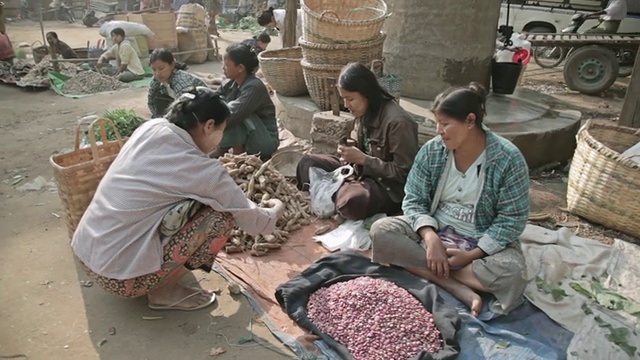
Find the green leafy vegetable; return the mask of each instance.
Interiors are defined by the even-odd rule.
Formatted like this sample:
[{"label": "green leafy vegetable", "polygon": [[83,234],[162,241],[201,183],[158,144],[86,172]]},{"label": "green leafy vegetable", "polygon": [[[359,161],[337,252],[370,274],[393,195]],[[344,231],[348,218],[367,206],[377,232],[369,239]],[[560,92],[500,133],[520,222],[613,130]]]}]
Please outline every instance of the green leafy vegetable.
[{"label": "green leafy vegetable", "polygon": [[540,277],[536,277],[536,285],[539,290],[547,294],[551,294],[553,298],[556,302],[561,300],[563,298],[569,296],[564,290],[557,285],[547,282]]},{"label": "green leafy vegetable", "polygon": [[496,348],[500,349],[504,349],[510,346],[510,343],[504,340],[500,339],[496,344]]},{"label": "green leafy vegetable", "polygon": [[629,332],[629,329],[621,327],[622,328],[615,328],[611,329],[610,335],[607,335],[607,339],[617,345],[626,353],[631,357],[633,357],[637,349],[636,347],[629,345],[627,340],[627,336]]},{"label": "green leafy vegetable", "polygon": [[[138,127],[145,121],[136,115],[135,110],[118,109],[111,111],[106,111],[102,116],[113,121],[119,132],[122,138],[130,137],[134,130]],[[106,133],[108,141],[113,141],[117,139],[113,127],[109,124],[105,124]],[[96,137],[96,141],[103,141],[99,124],[95,124],[94,127],[94,132]]]}]

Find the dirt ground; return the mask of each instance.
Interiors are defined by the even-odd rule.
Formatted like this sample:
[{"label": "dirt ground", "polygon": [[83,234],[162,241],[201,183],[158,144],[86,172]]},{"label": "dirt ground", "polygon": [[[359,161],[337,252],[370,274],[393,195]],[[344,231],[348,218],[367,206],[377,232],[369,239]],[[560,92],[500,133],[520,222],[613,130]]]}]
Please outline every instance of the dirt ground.
[{"label": "dirt ground", "polygon": [[[130,108],[147,117],[146,89],[132,89],[80,99],[63,98],[52,91],[32,92],[9,86],[0,86],[0,166],[2,173],[0,184],[1,207],[0,220],[0,317],[0,358],[61,359],[211,359],[209,349],[221,347],[227,351],[219,359],[280,359],[294,357],[264,326],[243,297],[229,295],[226,281],[216,274],[195,273],[193,281],[199,281],[204,288],[223,289],[216,306],[196,312],[158,312],[147,309],[145,299],[125,300],[107,294],[96,286],[86,287],[80,283],[88,279],[75,264],[63,220],[58,195],[46,188],[39,191],[20,192],[16,188],[41,176],[48,180],[53,177],[48,158],[55,152],[72,147],[76,121],[81,116],[115,108]],[[553,95],[564,106],[582,111],[585,119],[616,121],[622,104],[626,85],[623,79],[602,97],[584,96],[565,90],[560,72],[542,70],[530,65],[524,80],[525,86]],[[548,227],[569,226],[584,235],[605,241],[624,235],[589,224],[563,212],[567,172],[563,163],[555,167],[533,172],[534,211],[548,213],[551,217],[542,224]],[[78,24],[71,25],[54,22],[48,22],[45,31],[56,30],[61,38],[73,47],[85,46],[88,40],[93,44],[100,38],[96,29],[88,29]],[[8,24],[8,33],[14,44],[42,40],[37,22],[21,22]],[[191,70],[204,73],[221,73],[219,62],[210,62],[191,66]],[[224,32],[219,44],[222,49],[231,41],[239,41],[247,37],[248,33]],[[252,332],[257,340],[241,344]],[[162,316],[156,320],[144,320],[144,316]],[[275,38],[273,47],[279,46]]]}]

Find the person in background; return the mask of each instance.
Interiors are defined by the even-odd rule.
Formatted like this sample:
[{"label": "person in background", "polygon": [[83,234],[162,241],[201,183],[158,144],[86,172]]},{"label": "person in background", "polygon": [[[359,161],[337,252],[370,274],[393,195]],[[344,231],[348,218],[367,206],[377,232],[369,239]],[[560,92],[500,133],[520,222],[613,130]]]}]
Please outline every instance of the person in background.
[{"label": "person in background", "polygon": [[265,32],[263,32],[258,35],[248,39],[242,40],[242,44],[249,46],[258,56],[262,51],[265,51],[271,42],[271,37]]},{"label": "person in background", "polygon": [[27,0],[20,0],[21,19],[25,20],[29,19],[29,5]]},{"label": "person in background", "polygon": [[367,218],[379,213],[396,214],[400,212],[404,185],[418,148],[418,125],[412,118],[385,89],[380,86],[371,70],[359,63],[351,63],[343,68],[338,79],[338,90],[346,106],[356,119],[351,144],[347,143],[338,147],[340,158],[329,155],[305,155],[298,164],[296,175],[297,185],[300,190],[308,190],[310,185],[309,168],[314,167],[327,171],[332,171],[345,164],[354,164],[357,175],[346,180],[335,194],[336,211],[345,219],[356,220]]},{"label": "person in background", "polygon": [[[275,9],[272,7],[270,7],[262,13],[258,18],[258,22],[260,26],[263,26],[268,29],[272,29],[274,28],[278,30],[282,41],[284,42],[285,26],[285,22],[286,10],[282,9]],[[302,9],[297,9],[296,36],[296,45],[298,42],[299,38],[303,36],[303,30],[304,26],[303,21],[303,13]]]},{"label": "person in background", "polygon": [[108,292],[124,298],[147,296],[149,308],[156,310],[198,310],[215,302],[214,292],[181,284],[181,278],[198,268],[209,273],[218,252],[223,248],[235,226],[253,235],[272,233],[285,207],[280,200],[272,200],[266,204],[269,208],[260,208],[248,199],[220,162],[207,156],[222,138],[229,110],[225,103],[209,88],[197,87],[181,95],[172,106],[167,117],[147,121],[131,135],[101,181],[91,202],[79,223],[71,242],[71,247],[81,267],[95,283]]},{"label": "person in background", "polygon": [[[103,74],[115,77],[122,82],[129,82],[141,79],[145,73],[144,69],[136,51],[129,41],[125,39],[125,31],[121,28],[114,28],[111,32],[111,36],[115,44],[108,50],[100,56],[96,66]],[[111,59],[115,59],[117,64],[116,68],[104,63]]]},{"label": "person in background", "polygon": [[232,148],[234,154],[244,153],[260,155],[263,159],[269,158],[277,149],[279,145],[279,133],[275,113],[275,106],[264,83],[253,74],[258,66],[257,55],[247,46],[239,43],[230,45],[226,50],[223,61],[223,70],[225,75],[229,80],[221,86],[218,92],[227,103],[231,111],[231,115],[228,119],[223,138],[218,149],[213,156],[221,156]]},{"label": "person in background", "polygon": [[210,35],[214,35],[220,38],[220,35],[217,28],[216,19],[221,10],[220,0],[204,0],[204,7],[207,12],[209,18],[209,22],[208,31]]},{"label": "person in background", "polygon": [[78,56],[72,48],[67,44],[59,39],[56,32],[48,32],[46,35],[46,39],[50,46],[56,54],[62,56],[63,59],[69,59],[78,58]]},{"label": "person in background", "polygon": [[607,7],[601,11],[591,13],[586,15],[586,19],[599,19],[601,20],[600,24],[596,27],[585,31],[585,33],[597,33],[616,34],[622,21],[627,16],[627,4],[626,0],[609,0]]},{"label": "person in background", "polygon": [[402,208],[404,216],[385,218],[375,222],[370,231],[373,247],[372,261],[380,263],[398,266],[441,286],[468,306],[475,317],[482,310],[482,299],[477,292],[488,293],[494,297],[489,304],[491,311],[498,314],[508,313],[522,303],[527,280],[524,256],[518,239],[527,224],[530,204],[528,167],[523,155],[510,141],[495,134],[484,126],[486,92],[480,84],[472,83],[466,87],[450,88],[436,98],[432,110],[435,116],[438,136],[427,142],[420,150],[408,176]]},{"label": "person in background", "polygon": [[150,85],[148,95],[148,105],[152,118],[155,118],[164,116],[170,104],[182,94],[188,91],[195,86],[207,86],[203,80],[185,71],[188,67],[184,64],[176,62],[172,53],[168,50],[162,48],[154,50],[151,54],[149,59],[154,77]]}]

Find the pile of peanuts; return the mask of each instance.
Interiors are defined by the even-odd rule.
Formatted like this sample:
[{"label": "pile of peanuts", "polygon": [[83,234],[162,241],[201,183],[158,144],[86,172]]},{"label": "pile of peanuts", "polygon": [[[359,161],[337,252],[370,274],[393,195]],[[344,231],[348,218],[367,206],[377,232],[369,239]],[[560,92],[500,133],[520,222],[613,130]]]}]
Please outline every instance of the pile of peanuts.
[{"label": "pile of peanuts", "polygon": [[360,277],[355,279],[338,283],[319,289],[312,294],[307,305],[309,318],[320,330],[347,347],[355,360],[405,360],[413,357],[424,351],[434,353],[441,349],[442,343],[441,335],[435,324],[432,316],[416,298],[404,289],[389,281],[367,277]]},{"label": "pile of peanuts", "polygon": [[285,177],[274,168],[269,161],[264,162],[254,155],[241,154],[237,155],[228,153],[219,159],[240,188],[245,192],[246,196],[260,206],[270,199],[278,199],[283,202],[285,209],[284,216],[276,223],[276,230],[273,234],[264,236],[260,235],[254,237],[249,235],[237,228],[233,230],[230,238],[225,247],[226,253],[248,252],[254,256],[264,256],[271,250],[280,248],[288,239],[290,233],[301,228],[302,226],[309,225],[311,221],[310,199],[302,194],[295,186],[286,181]]}]

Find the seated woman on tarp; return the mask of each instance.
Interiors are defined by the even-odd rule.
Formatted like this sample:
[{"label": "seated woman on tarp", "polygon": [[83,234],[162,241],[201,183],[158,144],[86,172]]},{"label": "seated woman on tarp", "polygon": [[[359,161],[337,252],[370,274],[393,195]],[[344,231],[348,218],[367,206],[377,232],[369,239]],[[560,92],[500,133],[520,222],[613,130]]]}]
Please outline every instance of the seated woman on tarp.
[{"label": "seated woman on tarp", "polygon": [[48,32],[46,35],[46,39],[50,46],[56,54],[62,56],[63,59],[71,59],[78,58],[78,56],[72,48],[67,44],[59,39],[56,32]]},{"label": "seated woman on tarp", "polygon": [[507,313],[520,304],[527,280],[525,274],[525,261],[520,245],[519,238],[527,222],[529,210],[529,181],[527,164],[519,150],[510,142],[484,127],[486,93],[481,85],[473,83],[465,87],[449,89],[436,98],[433,108],[436,119],[438,136],[428,142],[420,149],[407,180],[402,208],[405,216],[381,219],[372,225],[373,258],[375,262],[400,266],[415,274],[437,283],[470,307],[473,314],[478,316],[483,303],[478,292],[492,294],[498,301],[490,301],[490,309],[495,313]]},{"label": "seated woman on tarp", "polygon": [[225,51],[223,68],[224,74],[230,80],[221,86],[218,92],[227,103],[231,111],[223,137],[218,149],[213,155],[218,157],[232,148],[234,154],[246,153],[251,154],[259,154],[262,159],[269,158],[277,149],[279,145],[279,136],[275,112],[275,106],[264,83],[255,76],[254,72],[258,66],[257,56],[250,47],[242,44],[232,44]]},{"label": "seated woman on tarp", "polygon": [[196,269],[210,271],[216,255],[224,246],[234,225],[253,235],[271,233],[284,208],[282,202],[275,200],[268,204],[272,208],[259,208],[246,197],[219,161],[206,155],[219,143],[230,111],[218,95],[208,88],[199,87],[184,94],[173,104],[167,117],[148,121],[133,133],[101,181],[93,198],[78,226],[71,243],[73,250],[83,269],[96,283],[109,292],[122,297],[129,298],[147,295],[150,308],[160,310],[196,310],[212,304],[215,300],[213,292],[181,285],[180,280],[189,272]]},{"label": "seated woman on tarp", "polygon": [[338,79],[338,90],[345,106],[356,117],[352,143],[338,146],[339,157],[328,155],[305,155],[300,161],[297,167],[297,185],[300,190],[308,190],[310,185],[309,168],[314,167],[327,171],[332,171],[345,164],[353,164],[356,169],[357,177],[348,178],[334,195],[337,212],[346,219],[355,220],[363,219],[379,213],[396,214],[400,211],[405,181],[419,147],[417,138],[418,130],[417,124],[386,90],[379,85],[374,74],[365,65],[353,63],[344,67]]},{"label": "seated woman on tarp", "polygon": [[150,65],[153,71],[154,77],[150,85],[148,96],[148,105],[152,118],[161,117],[165,115],[170,104],[182,94],[197,86],[207,86],[203,80],[185,71],[188,67],[184,64],[176,62],[172,53],[168,50],[160,48],[153,51],[149,58]]}]

